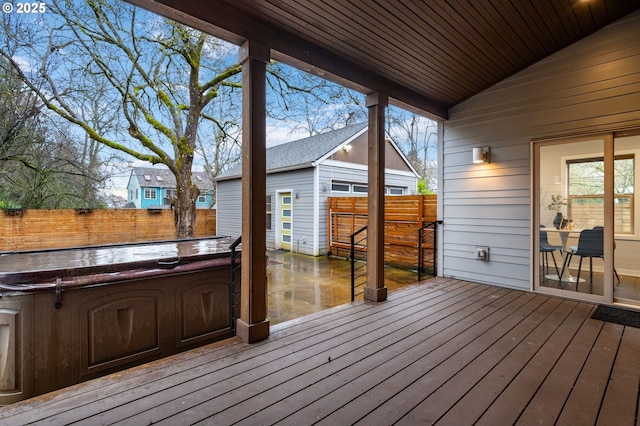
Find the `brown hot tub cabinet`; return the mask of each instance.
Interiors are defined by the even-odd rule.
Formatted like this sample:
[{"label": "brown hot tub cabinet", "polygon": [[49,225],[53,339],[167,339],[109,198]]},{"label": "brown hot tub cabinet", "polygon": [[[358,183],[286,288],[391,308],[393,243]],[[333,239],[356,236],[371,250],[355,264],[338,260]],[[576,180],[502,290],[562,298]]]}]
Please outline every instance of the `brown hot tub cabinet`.
[{"label": "brown hot tub cabinet", "polygon": [[0,254],[0,405],[18,401],[231,336],[229,297],[231,260],[229,251],[230,239],[220,238],[159,243]]}]

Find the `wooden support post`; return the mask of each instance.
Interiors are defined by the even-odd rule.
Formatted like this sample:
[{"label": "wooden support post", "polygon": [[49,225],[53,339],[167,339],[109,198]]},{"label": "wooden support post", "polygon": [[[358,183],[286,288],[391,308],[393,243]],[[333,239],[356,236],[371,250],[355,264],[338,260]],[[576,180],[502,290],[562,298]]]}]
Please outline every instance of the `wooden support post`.
[{"label": "wooden support post", "polygon": [[266,257],[266,120],[265,116],[266,104],[266,65],[271,57],[269,47],[249,39],[240,48],[240,62],[243,66],[242,75],[242,235],[241,317],[236,324],[237,335],[245,342],[252,343],[269,337],[269,323],[268,319]]},{"label": "wooden support post", "polygon": [[373,93],[366,96],[366,105],[368,109],[368,212],[367,239],[367,281],[364,293],[365,300],[378,301],[387,300],[387,289],[384,282],[384,214],[385,164],[385,109],[388,104],[388,97],[380,93]]}]

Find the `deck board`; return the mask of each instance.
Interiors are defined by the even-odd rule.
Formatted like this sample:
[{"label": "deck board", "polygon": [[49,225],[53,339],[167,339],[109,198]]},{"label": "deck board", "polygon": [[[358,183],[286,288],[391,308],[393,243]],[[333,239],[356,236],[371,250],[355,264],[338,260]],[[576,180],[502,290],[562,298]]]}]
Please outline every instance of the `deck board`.
[{"label": "deck board", "polygon": [[[485,351],[454,374],[452,374],[450,379],[431,394],[425,396],[417,406],[406,414],[399,424],[414,424],[418,422],[433,423],[440,418],[476,384],[495,367],[497,360],[502,360],[535,329],[539,322],[547,316],[557,306],[558,300],[540,297],[530,300],[527,306],[528,310],[522,309],[516,312],[513,316],[525,316],[513,327],[506,323],[502,325],[503,330],[493,344]],[[498,326],[491,330],[499,333]]]},{"label": "deck board", "polygon": [[561,425],[593,424],[597,418],[603,396],[607,386],[624,327],[617,324],[605,323],[587,359],[561,414],[558,419],[557,424]]},{"label": "deck board", "polygon": [[616,424],[620,426],[636,424],[637,411],[634,407],[638,402],[638,388],[640,384],[638,380],[638,371],[640,371],[640,328],[626,327],[624,331],[612,373],[598,418],[598,425]]},{"label": "deck board", "polygon": [[589,318],[594,305],[458,280],[438,278],[393,294],[383,303],[356,302],[273,327],[270,339],[249,346],[236,339],[211,345],[18,403],[0,409],[0,424],[132,424],[271,424],[294,425],[317,424],[337,425],[348,424],[602,424],[631,425],[637,423],[640,375],[640,330]]}]

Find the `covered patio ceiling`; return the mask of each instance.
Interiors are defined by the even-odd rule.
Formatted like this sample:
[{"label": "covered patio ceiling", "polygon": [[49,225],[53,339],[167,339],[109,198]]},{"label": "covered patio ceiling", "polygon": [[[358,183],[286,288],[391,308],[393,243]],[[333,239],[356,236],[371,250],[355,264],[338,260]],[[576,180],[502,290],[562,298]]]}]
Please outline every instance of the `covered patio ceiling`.
[{"label": "covered patio ceiling", "polygon": [[382,92],[390,97],[392,103],[435,118],[447,119],[449,108],[628,14],[640,7],[640,2],[633,0],[543,0],[535,1],[489,0],[477,1],[455,0],[364,0],[356,1],[332,0],[129,0],[134,3],[237,44],[249,39],[259,41],[270,47],[274,58],[363,92]]}]

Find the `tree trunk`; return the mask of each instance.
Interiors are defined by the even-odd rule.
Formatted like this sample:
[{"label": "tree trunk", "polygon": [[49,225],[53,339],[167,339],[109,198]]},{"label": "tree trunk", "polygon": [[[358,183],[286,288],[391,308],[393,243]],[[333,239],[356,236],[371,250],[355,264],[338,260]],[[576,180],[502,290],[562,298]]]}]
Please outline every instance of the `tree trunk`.
[{"label": "tree trunk", "polygon": [[177,198],[174,212],[174,216],[176,229],[176,235],[178,239],[187,238],[191,238],[195,236],[196,208],[195,202],[199,194],[199,190],[192,181],[190,169],[186,172],[180,169],[180,175],[176,178],[177,190]]}]

